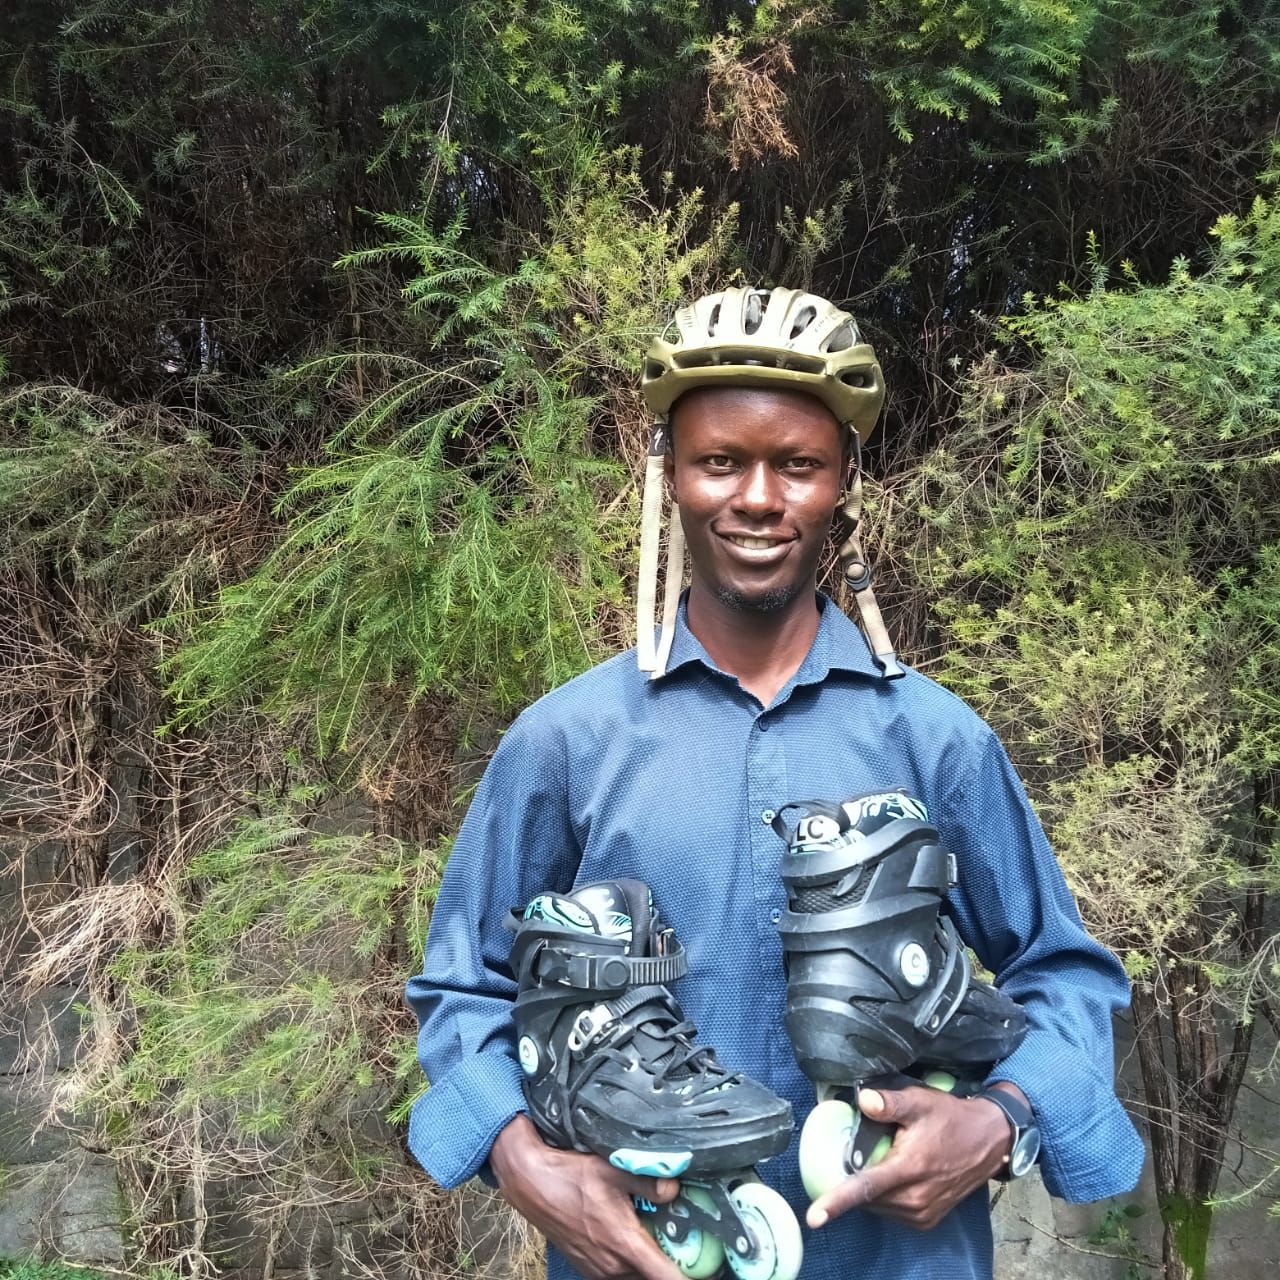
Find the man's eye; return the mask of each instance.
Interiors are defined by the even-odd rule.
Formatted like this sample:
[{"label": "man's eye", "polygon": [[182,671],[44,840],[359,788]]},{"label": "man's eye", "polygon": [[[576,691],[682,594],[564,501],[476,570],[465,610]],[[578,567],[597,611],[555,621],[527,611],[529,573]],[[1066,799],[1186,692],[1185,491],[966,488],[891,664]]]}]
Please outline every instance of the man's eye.
[{"label": "man's eye", "polygon": [[810,457],[799,456],[788,460],[787,465],[790,469],[797,470],[811,470],[821,465],[818,460]]},{"label": "man's eye", "polygon": [[719,468],[727,467],[732,465],[732,459],[726,455],[708,455],[705,460],[706,464],[712,467]]}]

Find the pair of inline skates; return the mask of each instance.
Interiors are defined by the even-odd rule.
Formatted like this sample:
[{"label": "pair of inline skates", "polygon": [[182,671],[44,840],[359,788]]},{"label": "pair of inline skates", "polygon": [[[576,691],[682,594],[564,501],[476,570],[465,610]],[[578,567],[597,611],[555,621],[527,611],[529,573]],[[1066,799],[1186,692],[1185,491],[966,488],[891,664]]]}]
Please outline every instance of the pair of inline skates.
[{"label": "pair of inline skates", "polygon": [[[599,1154],[630,1173],[680,1179],[680,1194],[667,1205],[638,1200],[637,1209],[662,1248],[691,1280],[714,1276],[726,1262],[739,1280],[795,1280],[803,1257],[799,1225],[786,1200],[758,1180],[752,1166],[784,1151],[794,1127],[790,1104],[756,1081],[725,1068],[696,1034],[667,988],[687,971],[686,954],[641,881],[623,879],[582,886],[570,894],[542,893],[507,921],[515,935],[511,963],[519,985],[514,1017],[530,1117],[551,1145]],[[788,982],[786,1025],[800,1065],[814,1083],[819,1101],[802,1131],[799,1158],[805,1188],[814,1200],[846,1177],[882,1159],[892,1144],[892,1129],[862,1117],[854,1101],[859,1086],[921,1083],[952,1090],[977,1080],[1018,1045],[1026,1028],[1022,1010],[988,984],[974,979],[965,950],[941,907],[956,870],[921,804],[901,791],[859,797],[839,805],[816,801],[785,805],[773,823],[787,847],[780,869],[790,904],[780,923]]]}]

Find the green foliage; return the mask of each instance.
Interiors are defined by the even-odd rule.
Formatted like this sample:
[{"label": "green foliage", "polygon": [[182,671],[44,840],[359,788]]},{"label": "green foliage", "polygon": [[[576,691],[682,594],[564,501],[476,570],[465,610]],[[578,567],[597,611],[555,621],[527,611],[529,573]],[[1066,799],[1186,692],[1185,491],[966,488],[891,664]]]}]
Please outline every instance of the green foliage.
[{"label": "green foliage", "polygon": [[897,56],[875,59],[873,75],[892,108],[893,128],[907,142],[913,137],[912,115],[920,114],[966,119],[973,103],[996,106],[1007,98],[1025,98],[1039,105],[1058,106],[1066,101],[1098,14],[1096,0],[967,0],[961,3],[937,3],[933,0],[897,0],[867,7],[866,39],[885,43]]},{"label": "green foliage", "polygon": [[1090,1244],[1107,1246],[1117,1256],[1127,1261],[1123,1280],[1142,1280],[1147,1273],[1141,1248],[1133,1233],[1133,1222],[1144,1215],[1144,1209],[1136,1203],[1127,1203],[1122,1205],[1109,1207],[1104,1213],[1098,1225],[1088,1238]]},{"label": "green foliage", "polygon": [[[1203,271],[1176,260],[1165,284],[1143,285],[1127,262],[1113,285],[1092,236],[1090,292],[1026,300],[1026,310],[1003,325],[1024,356],[1023,368],[986,358],[969,379],[961,430],[910,479],[903,505],[920,516],[900,533],[904,553],[939,596],[937,611],[947,637],[941,676],[977,706],[1021,759],[1061,861],[1093,929],[1122,954],[1136,989],[1144,1077],[1152,1104],[1171,1129],[1154,1129],[1167,1263],[1203,1276],[1226,1120],[1245,1072],[1255,1015],[1280,993],[1265,903],[1280,883],[1280,843],[1276,829],[1277,723],[1272,691],[1280,659],[1276,583],[1280,538],[1280,198],[1266,186],[1245,215],[1219,218]],[[1178,1045],[1172,1072],[1162,1060],[1169,1042]]]},{"label": "green foliage", "polygon": [[630,555],[635,502],[620,511],[611,500],[623,477],[596,442],[621,427],[642,435],[629,389],[644,337],[679,295],[723,258],[733,223],[732,210],[721,216],[704,242],[688,244],[700,205],[695,195],[658,210],[646,202],[629,154],[606,158],[587,149],[544,176],[550,217],[539,238],[520,245],[513,267],[488,265],[470,245],[461,213],[438,233],[421,217],[382,215],[389,243],[347,256],[348,271],[395,259],[413,264],[403,294],[433,350],[431,361],[366,352],[317,360],[297,371],[298,380],[334,383],[357,364],[379,387],[329,440],[330,461],[300,474],[281,504],[291,529],[257,573],[197,616],[191,641],[176,658],[174,690],[187,719],[248,696],[279,715],[311,710],[322,747],[349,750],[363,740],[384,690],[402,685],[409,700],[443,693],[506,710],[577,672],[602,653],[623,594],[617,554]]},{"label": "green foliage", "polygon": [[1276,764],[1275,724],[1266,688],[1276,663],[1275,566],[1280,529],[1275,468],[1280,464],[1280,327],[1280,206],[1268,193],[1242,218],[1223,217],[1214,229],[1217,246],[1201,275],[1178,261],[1165,285],[1109,287],[1100,264],[1090,294],[1034,301],[1005,327],[1034,353],[1034,365],[1020,372],[989,361],[975,372],[968,397],[969,430],[924,464],[915,483],[928,537],[920,568],[939,592],[951,643],[944,676],[1020,747],[1045,783],[1042,795],[1066,864],[1127,945],[1166,951],[1241,852],[1220,838],[1224,822],[1244,804],[1244,781]]},{"label": "green foliage", "polygon": [[155,405],[127,409],[71,387],[28,385],[0,400],[0,507],[6,512],[7,536],[0,548],[0,567],[11,570],[42,560],[109,600],[106,611],[113,621],[138,621],[207,591],[216,579],[226,531],[225,507],[251,484],[258,466],[251,450],[214,446],[199,415],[169,413]]},{"label": "green foliage", "polygon": [[42,1261],[35,1259],[0,1259],[0,1280],[103,1280],[107,1273],[88,1268],[72,1266],[65,1263]]},{"label": "green foliage", "polygon": [[[260,817],[242,819],[225,840],[194,858],[181,885],[180,911],[163,943],[123,951],[111,964],[111,975],[125,985],[138,1031],[133,1051],[95,1089],[96,1102],[118,1116],[146,1116],[160,1101],[170,1117],[192,1117],[215,1124],[238,1143],[297,1159],[325,1141],[318,1131],[348,1105],[380,1098],[382,1107],[417,1088],[416,1067],[388,1032],[402,978],[376,959],[398,952],[403,921],[422,918],[436,879],[436,865],[415,847],[391,838],[331,829],[323,819],[299,817],[322,802],[315,793],[297,792],[284,804],[270,803]],[[349,1174],[365,1178],[369,1161],[397,1159],[373,1138],[353,1135],[345,1156]]]}]

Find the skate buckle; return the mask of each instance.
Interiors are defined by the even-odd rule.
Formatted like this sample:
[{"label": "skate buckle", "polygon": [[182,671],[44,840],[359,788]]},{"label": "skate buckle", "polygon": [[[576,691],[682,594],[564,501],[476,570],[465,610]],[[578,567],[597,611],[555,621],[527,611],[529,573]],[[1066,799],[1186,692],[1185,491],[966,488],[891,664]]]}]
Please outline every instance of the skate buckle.
[{"label": "skate buckle", "polygon": [[580,1053],[599,1038],[612,1031],[617,1020],[607,1005],[602,1003],[582,1011],[575,1020],[567,1040],[568,1047],[572,1053]]}]

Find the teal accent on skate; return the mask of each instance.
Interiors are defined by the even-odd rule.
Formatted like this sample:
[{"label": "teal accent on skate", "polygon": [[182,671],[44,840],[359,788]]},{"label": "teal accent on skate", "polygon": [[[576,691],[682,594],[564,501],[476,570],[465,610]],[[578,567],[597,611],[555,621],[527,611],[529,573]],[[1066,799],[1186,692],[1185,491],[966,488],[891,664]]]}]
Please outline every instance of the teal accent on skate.
[{"label": "teal accent on skate", "polygon": [[687,1169],[692,1159],[692,1153],[688,1151],[666,1152],[643,1151],[635,1149],[622,1148],[614,1151],[609,1157],[609,1161],[613,1166],[635,1174],[659,1177],[677,1177]]},{"label": "teal accent on skate", "polygon": [[584,932],[595,932],[595,923],[590,913],[573,900],[559,895],[547,893],[538,895],[525,907],[523,920],[540,920],[569,927]]}]

